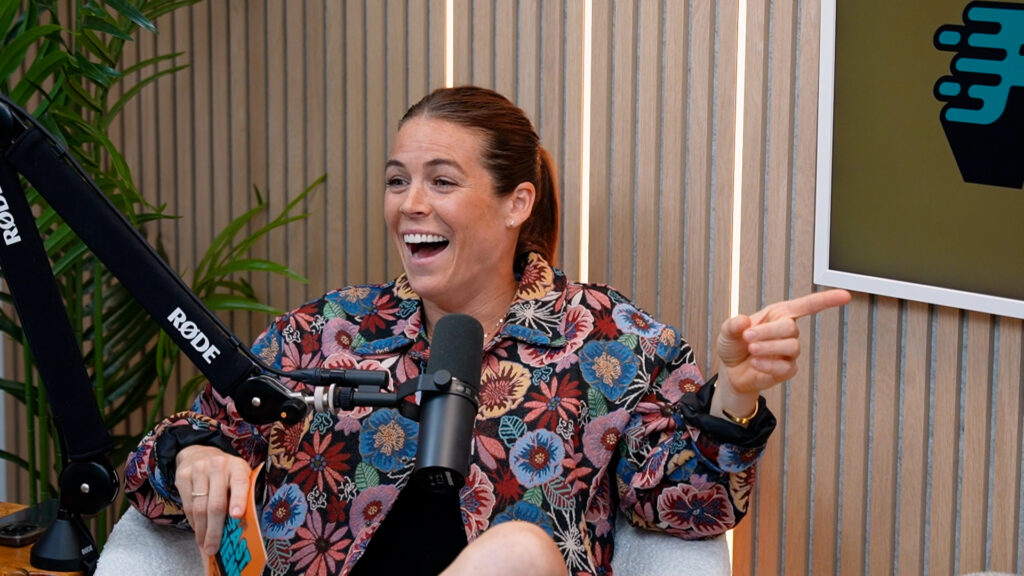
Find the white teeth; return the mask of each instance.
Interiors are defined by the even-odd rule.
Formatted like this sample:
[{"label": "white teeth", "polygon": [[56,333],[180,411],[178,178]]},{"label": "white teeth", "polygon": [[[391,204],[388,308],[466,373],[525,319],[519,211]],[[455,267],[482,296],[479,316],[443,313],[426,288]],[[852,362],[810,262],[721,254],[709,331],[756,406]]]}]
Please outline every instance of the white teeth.
[{"label": "white teeth", "polygon": [[431,234],[405,234],[403,237],[405,243],[410,244],[432,243],[447,242],[447,239],[439,235]]}]

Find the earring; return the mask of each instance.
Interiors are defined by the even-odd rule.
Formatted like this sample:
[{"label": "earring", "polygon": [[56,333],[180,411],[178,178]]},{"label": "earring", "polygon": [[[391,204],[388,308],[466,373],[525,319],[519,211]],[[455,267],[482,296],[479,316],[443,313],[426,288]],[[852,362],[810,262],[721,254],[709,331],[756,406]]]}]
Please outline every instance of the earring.
[{"label": "earring", "polygon": [[510,228],[515,226],[515,221],[514,219],[510,219],[507,224],[508,227]]}]

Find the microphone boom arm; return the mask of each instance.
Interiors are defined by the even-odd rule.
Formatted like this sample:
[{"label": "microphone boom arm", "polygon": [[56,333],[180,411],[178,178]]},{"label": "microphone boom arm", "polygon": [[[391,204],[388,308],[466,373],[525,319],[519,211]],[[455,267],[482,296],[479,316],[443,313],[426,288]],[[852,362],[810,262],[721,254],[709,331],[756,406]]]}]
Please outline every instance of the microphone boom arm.
[{"label": "microphone boom arm", "polygon": [[[337,384],[356,386],[371,383],[383,391],[389,380],[387,371],[299,371],[287,373],[266,366],[207,308],[88,176],[57,139],[47,132],[33,117],[0,94],[0,267],[13,298],[31,351],[46,361],[36,363],[65,453],[60,476],[60,509],[57,521],[32,549],[32,564],[43,569],[92,573],[98,556],[95,543],[79,516],[98,513],[116,498],[120,482],[109,458],[112,442],[103,420],[33,215],[17,174],[23,175],[176,344],[222,396],[232,398],[244,416],[295,421],[304,417],[310,405],[332,406],[290,393],[276,378],[282,376],[320,386]],[[342,403],[365,402],[369,405],[397,405],[405,397],[385,392],[370,393],[353,390]],[[246,396],[261,393],[267,398]],[[277,391],[268,396],[264,389]]]}]

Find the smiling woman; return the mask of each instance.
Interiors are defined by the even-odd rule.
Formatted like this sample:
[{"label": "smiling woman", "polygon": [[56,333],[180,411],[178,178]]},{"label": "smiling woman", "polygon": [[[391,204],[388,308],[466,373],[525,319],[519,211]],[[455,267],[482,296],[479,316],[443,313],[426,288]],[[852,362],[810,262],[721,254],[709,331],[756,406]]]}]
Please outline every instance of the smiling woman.
[{"label": "smiling woman", "polygon": [[[164,420],[135,452],[125,479],[129,497],[154,519],[195,528],[197,543],[209,552],[218,545],[226,511],[235,517],[245,500],[250,468],[266,463],[265,495],[289,521],[263,518],[268,563],[277,573],[407,574],[595,574],[611,570],[616,519],[688,539],[704,539],[730,529],[746,515],[758,459],[776,422],[758,393],[792,376],[799,351],[795,318],[846,302],[850,295],[838,290],[772,305],[751,316],[737,316],[725,322],[716,347],[723,366],[715,387],[701,377],[693,351],[673,327],[663,324],[609,286],[573,282],[552,265],[559,223],[553,167],[526,115],[500,94],[473,86],[436,90],[410,109],[401,122],[386,166],[384,208],[388,230],[401,256],[404,273],[389,283],[345,287],[305,304],[274,321],[252,349],[271,366],[285,371],[323,367],[388,371],[393,385],[418,378],[430,366],[430,328],[448,314],[468,314],[490,329],[483,338],[479,404],[473,428],[469,469],[462,490],[434,493],[412,476],[420,426],[394,408],[363,408],[311,415],[291,428],[279,423],[255,427],[239,419],[232,402],[208,387],[189,411]],[[294,498],[298,486],[306,500]]]}]

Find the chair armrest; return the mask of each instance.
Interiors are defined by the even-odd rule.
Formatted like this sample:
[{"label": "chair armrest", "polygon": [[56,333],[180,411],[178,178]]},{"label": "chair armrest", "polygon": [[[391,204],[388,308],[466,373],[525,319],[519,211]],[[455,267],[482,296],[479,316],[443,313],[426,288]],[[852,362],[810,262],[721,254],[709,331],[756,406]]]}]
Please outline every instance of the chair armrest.
[{"label": "chair armrest", "polygon": [[638,529],[627,522],[620,514],[616,523],[615,549],[612,564],[615,576],[681,576],[692,575],[729,576],[731,572],[731,561],[727,544],[724,536],[702,541],[686,541],[667,534]]},{"label": "chair armrest", "polygon": [[150,576],[178,576],[184,574],[201,575],[205,573],[201,555],[193,533],[170,527],[156,525],[131,506],[117,522],[101,553],[94,576],[122,576],[126,574],[146,574]]}]

